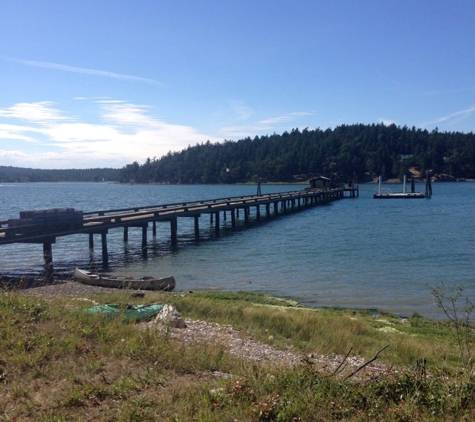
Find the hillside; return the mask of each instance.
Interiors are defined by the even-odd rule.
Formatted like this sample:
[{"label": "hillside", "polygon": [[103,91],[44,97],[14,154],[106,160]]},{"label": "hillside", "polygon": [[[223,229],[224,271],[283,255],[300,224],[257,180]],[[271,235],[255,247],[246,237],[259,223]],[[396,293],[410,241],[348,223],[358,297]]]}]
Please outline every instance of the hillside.
[{"label": "hillside", "polygon": [[115,181],[119,181],[119,169],[102,168],[88,169],[72,169],[50,170],[37,169],[6,166],[0,166],[0,182],[6,183],[7,182],[84,182]]},{"label": "hillside", "polygon": [[219,143],[197,144],[179,152],[170,152],[161,158],[147,159],[143,165],[135,162],[124,167],[120,173],[120,181],[124,183],[244,183],[261,179],[268,182],[291,182],[307,180],[313,176],[322,175],[339,180],[344,180],[356,177],[359,182],[372,180],[380,174],[389,179],[410,175],[409,168],[425,177],[426,171],[450,179],[475,179],[475,137],[474,133],[443,132],[404,127],[393,125],[374,124],[370,125],[354,124],[323,130],[294,129],[281,135],[276,134]]}]

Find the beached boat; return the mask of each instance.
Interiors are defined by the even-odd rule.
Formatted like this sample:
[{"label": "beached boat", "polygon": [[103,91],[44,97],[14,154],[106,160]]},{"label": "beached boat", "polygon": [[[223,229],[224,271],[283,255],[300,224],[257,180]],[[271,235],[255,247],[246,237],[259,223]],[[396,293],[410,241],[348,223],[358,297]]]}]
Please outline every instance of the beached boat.
[{"label": "beached boat", "polygon": [[84,284],[112,288],[125,288],[137,290],[157,290],[170,291],[174,289],[176,284],[173,276],[163,277],[164,278],[146,277],[138,278],[122,276],[115,276],[107,274],[97,274],[77,268],[74,271],[74,276],[75,280]]}]

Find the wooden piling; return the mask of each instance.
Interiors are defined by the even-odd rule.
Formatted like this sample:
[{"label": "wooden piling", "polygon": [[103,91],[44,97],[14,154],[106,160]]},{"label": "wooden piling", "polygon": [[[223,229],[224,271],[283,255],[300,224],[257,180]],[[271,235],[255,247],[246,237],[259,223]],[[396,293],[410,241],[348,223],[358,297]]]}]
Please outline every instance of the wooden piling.
[{"label": "wooden piling", "polygon": [[218,237],[220,236],[220,216],[219,211],[215,213],[215,236]]},{"label": "wooden piling", "polygon": [[199,228],[199,216],[197,215],[198,216],[194,216],[194,228],[195,240],[198,241],[199,241],[200,237]]},{"label": "wooden piling", "polygon": [[176,246],[177,242],[177,217],[173,217],[170,219],[171,233],[171,242],[173,246]]},{"label": "wooden piling", "polygon": [[51,275],[54,271],[53,264],[52,243],[50,242],[46,242],[42,244],[44,245],[43,246],[44,268],[47,275]]},{"label": "wooden piling", "polygon": [[107,232],[103,232],[101,233],[102,249],[102,256],[103,266],[107,268],[109,264],[108,261],[108,257],[107,238]]}]

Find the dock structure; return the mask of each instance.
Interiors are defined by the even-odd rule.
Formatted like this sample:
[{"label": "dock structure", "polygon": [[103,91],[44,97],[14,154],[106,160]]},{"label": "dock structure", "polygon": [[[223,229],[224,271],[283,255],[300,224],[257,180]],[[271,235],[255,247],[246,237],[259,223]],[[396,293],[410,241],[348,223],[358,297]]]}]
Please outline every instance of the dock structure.
[{"label": "dock structure", "polygon": [[407,192],[406,185],[406,177],[404,174],[403,181],[403,191],[398,193],[388,192],[384,192],[382,189],[382,178],[383,177],[379,176],[378,183],[379,187],[377,192],[373,194],[373,199],[419,199],[431,197],[432,191],[431,189],[429,195],[427,186],[430,186],[430,177],[426,183],[426,193],[419,192],[415,192],[414,182],[414,178],[411,179],[411,192]]},{"label": "dock structure", "polygon": [[147,250],[147,240],[149,224],[152,224],[152,234],[156,237],[156,223],[161,222],[169,223],[171,243],[176,246],[178,239],[178,219],[183,218],[193,218],[194,236],[196,241],[200,241],[200,217],[205,214],[209,215],[210,223],[214,225],[214,235],[219,238],[221,226],[221,215],[225,221],[230,214],[231,228],[235,230],[241,212],[245,226],[249,223],[251,212],[256,221],[260,221],[263,217],[269,219],[279,215],[301,210],[347,197],[358,197],[358,186],[343,187],[322,189],[314,188],[289,192],[222,198],[190,202],[165,204],[131,208],[115,209],[85,212],[75,210],[70,208],[21,212],[19,219],[0,220],[0,245],[20,243],[43,244],[43,256],[46,273],[53,273],[53,259],[52,246],[58,237],[80,234],[88,234],[90,250],[94,248],[94,235],[101,235],[103,267],[108,267],[108,258],[107,235],[111,229],[123,228],[123,241],[128,242],[128,229],[132,227],[142,228],[142,248],[145,254]]}]

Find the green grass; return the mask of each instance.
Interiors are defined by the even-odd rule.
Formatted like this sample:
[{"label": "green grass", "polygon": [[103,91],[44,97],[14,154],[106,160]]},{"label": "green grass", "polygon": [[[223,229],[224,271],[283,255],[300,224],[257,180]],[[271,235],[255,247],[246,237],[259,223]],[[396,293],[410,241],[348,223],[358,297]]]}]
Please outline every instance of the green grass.
[{"label": "green grass", "polygon": [[299,307],[292,303],[258,294],[238,293],[197,293],[190,295],[172,297],[173,303],[186,314],[194,318],[232,324],[237,328],[244,330],[254,337],[267,343],[272,334],[272,344],[281,347],[291,345],[301,352],[325,354],[334,353],[345,355],[351,347],[353,353],[369,358],[377,351],[389,343],[390,346],[385,354],[385,360],[389,363],[401,365],[410,365],[417,359],[424,357],[435,366],[448,366],[453,368],[459,364],[454,334],[447,323],[442,321],[431,321],[416,315],[406,320],[393,315],[382,315],[374,316],[374,312],[363,310],[337,309],[322,308],[312,309]]},{"label": "green grass", "polygon": [[[92,303],[67,297],[47,301],[22,295],[18,292],[0,291],[0,421],[18,420],[33,421],[194,421],[286,421],[341,420],[354,421],[473,420],[475,416],[475,378],[465,371],[459,357],[453,328],[445,321],[430,321],[416,315],[406,321],[391,315],[375,315],[367,310],[308,309],[297,306],[294,302],[258,294],[238,293],[150,294],[143,299],[132,298],[125,293],[93,297],[97,302],[170,302],[186,317],[233,325],[254,339],[306,354],[346,354],[349,350],[368,359],[388,344],[377,360],[394,365],[399,371],[383,374],[370,382],[345,381],[323,374],[315,365],[305,364],[290,370],[238,359],[217,344],[185,343],[172,340],[167,332],[154,329],[139,329],[138,325],[81,312]],[[429,376],[413,370],[414,361],[423,357],[427,359]]]}]

